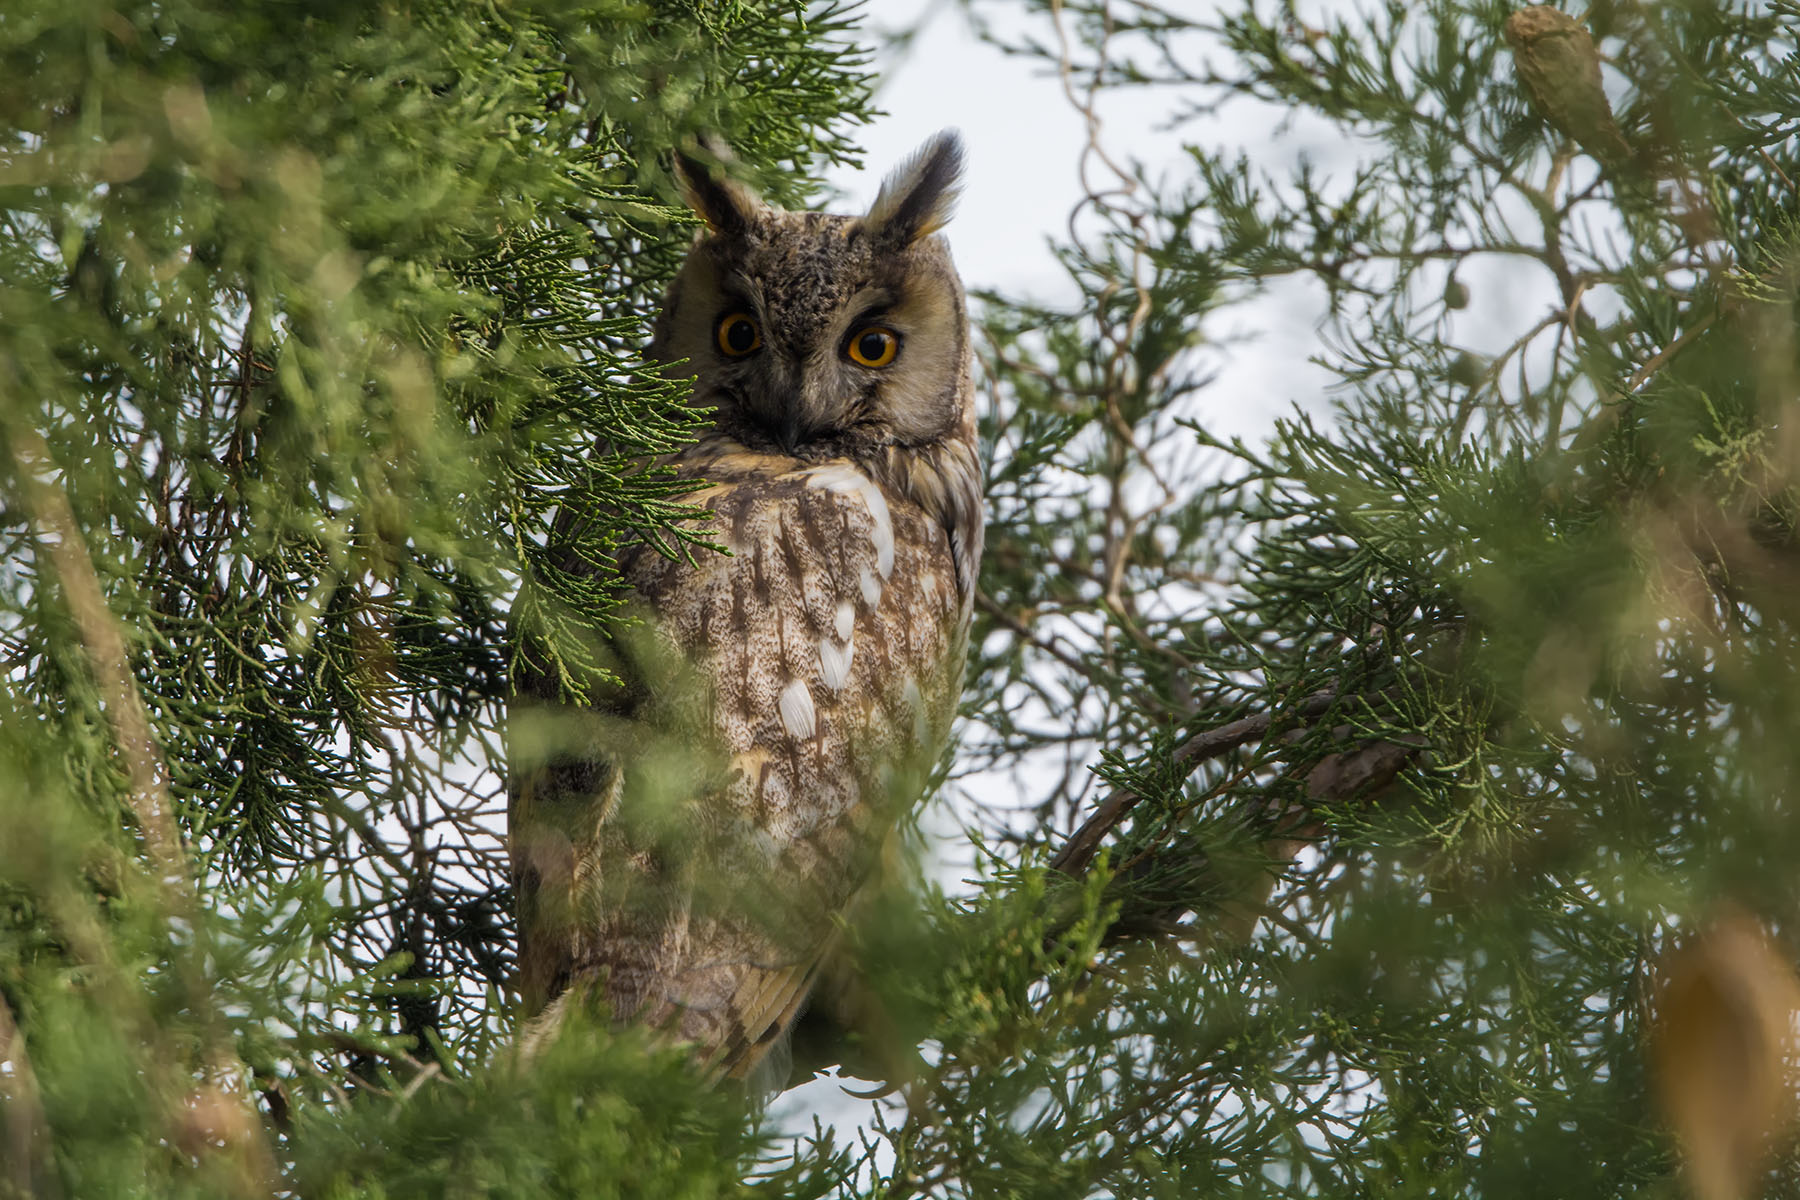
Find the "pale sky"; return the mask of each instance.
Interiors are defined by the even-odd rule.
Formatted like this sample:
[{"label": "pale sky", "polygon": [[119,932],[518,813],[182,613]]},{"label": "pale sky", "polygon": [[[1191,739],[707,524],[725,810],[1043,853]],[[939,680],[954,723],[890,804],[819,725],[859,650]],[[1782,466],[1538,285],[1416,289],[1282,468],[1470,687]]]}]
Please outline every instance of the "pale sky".
[{"label": "pale sky", "polygon": [[[860,132],[867,171],[835,170],[826,178],[843,196],[832,206],[846,212],[864,209],[873,199],[883,176],[936,131],[950,126],[961,130],[969,162],[956,216],[946,231],[966,285],[1044,301],[1073,298],[1074,291],[1047,246],[1050,238],[1066,239],[1068,213],[1081,194],[1077,163],[1085,138],[1083,119],[1069,103],[1059,79],[1038,60],[1009,56],[978,40],[957,6],[928,0],[891,0],[873,8],[868,30],[897,29],[930,9],[934,15],[907,55],[878,57],[882,83],[876,103],[888,113]],[[1297,285],[1221,314],[1209,333],[1216,340],[1252,338],[1225,357],[1218,381],[1201,401],[1202,417],[1219,434],[1258,438],[1296,402],[1315,412],[1322,410],[1326,374],[1306,362],[1317,346],[1318,299]],[[1102,109],[1101,140],[1110,153],[1144,162],[1154,173],[1184,179],[1191,171],[1181,150],[1183,142],[1240,148],[1272,166],[1306,155],[1315,162],[1349,158],[1352,151],[1334,131],[1300,121],[1278,131],[1284,114],[1246,104],[1233,105],[1220,117],[1165,130],[1172,94],[1166,89],[1138,89],[1109,97]],[[1169,9],[1211,12],[1213,0],[1176,0]],[[1039,16],[1032,26],[1047,40],[1048,24]]]}]

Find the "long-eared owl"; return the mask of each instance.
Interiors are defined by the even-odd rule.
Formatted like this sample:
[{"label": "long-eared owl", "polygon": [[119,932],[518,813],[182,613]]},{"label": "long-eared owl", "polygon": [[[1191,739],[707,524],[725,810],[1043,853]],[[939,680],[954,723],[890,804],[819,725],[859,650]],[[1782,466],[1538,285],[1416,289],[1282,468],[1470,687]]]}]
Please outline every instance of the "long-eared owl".
[{"label": "long-eared owl", "polygon": [[713,1072],[768,1078],[831,953],[838,918],[868,880],[895,821],[915,800],[944,744],[958,698],[983,527],[964,293],[942,236],[961,170],[961,144],[946,131],[889,176],[867,214],[847,216],[779,210],[711,166],[678,154],[677,177],[705,225],[668,292],[650,355],[693,376],[692,403],[713,412],[711,428],[665,463],[704,487],[688,498],[710,515],[702,530],[725,552],[628,546],[617,563],[633,592],[639,635],[612,633],[600,651],[617,684],[569,705],[556,666],[528,660],[514,684],[509,840],[519,907],[528,1042],[541,1043],[577,1003],[669,1031]]}]

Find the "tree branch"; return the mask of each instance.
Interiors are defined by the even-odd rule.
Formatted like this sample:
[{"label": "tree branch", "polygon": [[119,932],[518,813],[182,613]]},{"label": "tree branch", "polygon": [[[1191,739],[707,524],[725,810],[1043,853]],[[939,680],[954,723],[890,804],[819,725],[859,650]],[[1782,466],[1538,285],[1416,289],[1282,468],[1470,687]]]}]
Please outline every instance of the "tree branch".
[{"label": "tree branch", "polygon": [[181,841],[167,793],[166,773],[143,698],[131,671],[125,641],[118,622],[108,606],[79,524],[63,490],[50,481],[56,467],[48,446],[39,432],[20,421],[7,430],[23,500],[57,573],[89,667],[95,679],[129,782],[130,804],[160,885],[171,893],[180,916],[191,917],[192,895]]},{"label": "tree branch", "polygon": [[[58,469],[44,436],[22,420],[11,420],[3,428],[17,470],[18,488],[41,547],[47,551],[78,632],[81,651],[93,676],[126,773],[130,802],[165,916],[198,928],[202,916],[168,789],[168,773],[150,721],[149,711],[132,670],[124,633],[106,598],[78,520],[63,488],[53,481]],[[204,1059],[210,1078],[188,1091],[182,1109],[171,1115],[174,1141],[193,1155],[221,1148],[230,1159],[230,1194],[264,1195],[274,1167],[237,1084],[249,1076],[211,1002],[211,983],[203,957],[193,946],[174,941],[169,950],[210,1045]],[[0,1061],[23,1062],[24,1045],[8,1010],[0,1014]],[[15,1140],[40,1126],[15,1127],[13,1107],[35,1096],[35,1088],[21,1082],[7,1112],[7,1135]],[[173,1048],[156,1066],[169,1077],[188,1071]],[[85,948],[91,961],[117,971],[106,947],[96,944]],[[145,1010],[131,1014],[146,1039],[157,1036]],[[28,1112],[21,1120],[37,1122]]]},{"label": "tree branch", "polygon": [[[1174,762],[1191,772],[1201,764],[1241,746],[1260,740],[1268,734],[1277,716],[1291,716],[1301,721],[1314,719],[1326,712],[1336,698],[1336,691],[1328,689],[1306,697],[1286,713],[1257,714],[1207,730],[1189,739],[1175,750]],[[1079,875],[1090,865],[1105,837],[1125,819],[1142,797],[1126,789],[1117,789],[1101,802],[1093,813],[1075,832],[1051,860],[1050,867],[1070,875]]]},{"label": "tree branch", "polygon": [[0,1160],[6,1171],[0,1175],[0,1194],[22,1198],[38,1196],[54,1199],[61,1196],[59,1181],[50,1161],[50,1133],[22,1032],[18,1029],[5,998],[0,996],[0,1077],[0,1130],[5,1138]]}]

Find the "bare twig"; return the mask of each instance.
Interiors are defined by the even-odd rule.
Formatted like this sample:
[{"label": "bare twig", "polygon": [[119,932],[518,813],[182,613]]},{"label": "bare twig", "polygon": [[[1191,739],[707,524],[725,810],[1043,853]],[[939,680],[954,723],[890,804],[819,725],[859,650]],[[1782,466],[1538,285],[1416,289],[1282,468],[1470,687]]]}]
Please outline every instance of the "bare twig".
[{"label": "bare twig", "polygon": [[19,421],[7,430],[19,476],[20,488],[42,545],[46,546],[80,636],[83,652],[97,685],[129,783],[129,800],[147,851],[161,884],[177,896],[182,908],[191,904],[192,896],[179,833],[171,811],[164,767],[141,693],[132,674],[123,634],[105,599],[83,535],[64,491],[51,481],[55,468],[51,452],[40,433]]},{"label": "bare twig", "polygon": [[[1328,710],[1336,696],[1335,691],[1326,690],[1305,698],[1286,712],[1257,714],[1207,730],[1187,740],[1175,751],[1174,762],[1190,771],[1202,763],[1266,736],[1278,715],[1301,721],[1314,719]],[[1105,798],[1055,855],[1049,864],[1055,869],[1070,875],[1080,874],[1090,865],[1105,837],[1124,820],[1142,798],[1128,789],[1118,789]]]},{"label": "bare twig", "polygon": [[4,997],[0,995],[0,1111],[3,1115],[4,1150],[0,1154],[0,1196],[22,1200],[27,1197],[60,1197],[60,1187],[49,1157],[49,1130],[23,1036]]},{"label": "bare twig", "polygon": [[1035,648],[1049,655],[1092,682],[1098,682],[1099,674],[1093,666],[1049,639],[1039,635],[1023,622],[1008,612],[985,591],[977,591],[976,606],[1014,634]]},{"label": "bare twig", "polygon": [[1644,363],[1621,387],[1620,396],[1628,396],[1636,391],[1685,347],[1714,324],[1716,314],[1710,314],[1682,333]]}]

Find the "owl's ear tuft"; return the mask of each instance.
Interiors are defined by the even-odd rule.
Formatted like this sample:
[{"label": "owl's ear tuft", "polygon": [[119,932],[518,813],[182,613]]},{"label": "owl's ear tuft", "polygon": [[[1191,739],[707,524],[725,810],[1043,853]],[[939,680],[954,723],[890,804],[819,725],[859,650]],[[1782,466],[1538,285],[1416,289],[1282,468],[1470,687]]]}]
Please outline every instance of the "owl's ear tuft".
[{"label": "owl's ear tuft", "polygon": [[944,130],[928,141],[886,179],[864,221],[864,228],[877,240],[893,248],[903,248],[936,231],[948,222],[957,196],[964,156],[960,135],[954,130]]},{"label": "owl's ear tuft", "polygon": [[753,191],[730,177],[727,170],[735,160],[728,147],[716,138],[705,136],[698,142],[699,155],[677,149],[675,156],[675,173],[686,202],[706,223],[714,233],[732,237],[741,236],[764,206]]}]

